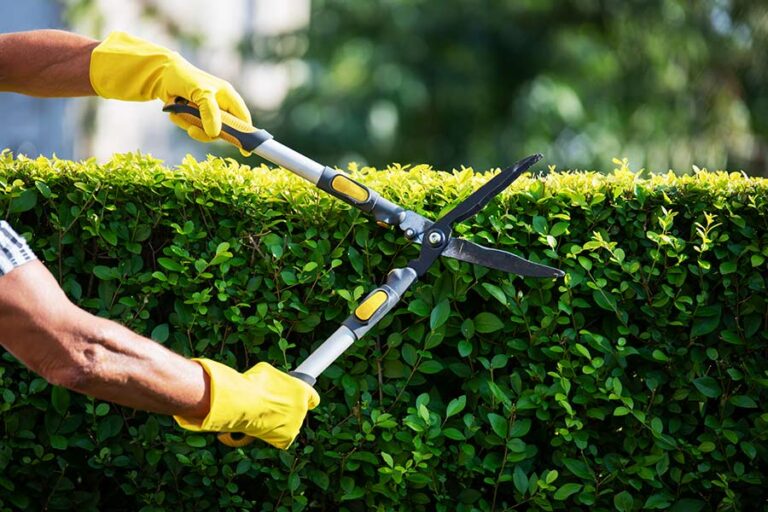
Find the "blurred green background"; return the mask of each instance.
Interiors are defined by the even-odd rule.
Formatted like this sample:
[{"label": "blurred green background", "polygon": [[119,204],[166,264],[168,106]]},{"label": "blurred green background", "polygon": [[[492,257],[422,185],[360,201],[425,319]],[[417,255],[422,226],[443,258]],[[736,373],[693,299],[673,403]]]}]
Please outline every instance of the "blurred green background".
[{"label": "blurred green background", "polygon": [[457,0],[449,2],[406,0],[359,2],[320,0],[313,2],[312,22],[306,30],[276,38],[255,38],[244,42],[242,49],[261,59],[303,58],[310,64],[311,80],[291,93],[277,115],[264,117],[266,126],[289,142],[333,162],[350,150],[376,162],[429,162],[442,169],[467,164],[479,169],[500,165],[539,150],[558,166],[605,169],[613,157],[628,157],[635,168],[690,170],[692,165],[738,169],[765,175],[768,104],[766,77],[768,10],[765,2],[646,0],[497,1]]},{"label": "blurred green background", "polygon": [[[736,0],[451,0],[381,0],[377,1],[303,0],[280,2],[237,0],[216,2],[218,13],[196,13],[196,2],[144,1],[131,2],[140,12],[139,23],[159,26],[184,55],[204,55],[211,44],[220,55],[236,56],[236,66],[218,71],[220,57],[190,58],[200,66],[217,71],[243,91],[280,82],[282,89],[268,101],[256,101],[245,94],[258,125],[272,132],[280,141],[323,163],[344,166],[351,160],[381,167],[389,163],[428,163],[442,170],[467,166],[483,169],[504,165],[533,152],[544,152],[546,162],[559,168],[611,170],[613,157],[628,157],[633,170],[692,172],[693,167],[741,170],[753,175],[768,175],[768,89],[766,85],[766,48],[768,44],[768,2]],[[61,3],[63,23],[95,37],[106,35],[110,1],[76,0]],[[258,20],[275,14],[299,20],[272,31]],[[224,48],[217,37],[226,31],[230,36]],[[220,147],[214,151],[236,157],[236,152]]]}]

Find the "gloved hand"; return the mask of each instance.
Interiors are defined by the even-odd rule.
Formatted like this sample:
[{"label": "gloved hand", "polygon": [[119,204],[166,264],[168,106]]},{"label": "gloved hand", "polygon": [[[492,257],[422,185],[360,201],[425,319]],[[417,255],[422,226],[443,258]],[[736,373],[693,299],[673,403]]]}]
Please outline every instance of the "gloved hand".
[{"label": "gloved hand", "polygon": [[210,412],[202,421],[177,416],[173,417],[181,427],[193,431],[238,432],[259,438],[278,448],[287,449],[298,434],[307,412],[319,405],[320,399],[316,391],[306,383],[276,369],[267,363],[262,362],[242,374],[223,364],[207,359],[195,359],[210,376]]},{"label": "gloved hand", "polygon": [[171,120],[184,129],[195,140],[210,142],[218,136],[221,130],[221,109],[251,125],[251,116],[243,100],[229,83],[213,76],[193,66],[177,53],[165,48],[122,32],[113,32],[92,51],[90,69],[90,81],[95,92],[101,97],[131,101],[145,101],[160,99],[165,105],[180,96],[197,104],[200,110],[203,130],[171,113]]}]

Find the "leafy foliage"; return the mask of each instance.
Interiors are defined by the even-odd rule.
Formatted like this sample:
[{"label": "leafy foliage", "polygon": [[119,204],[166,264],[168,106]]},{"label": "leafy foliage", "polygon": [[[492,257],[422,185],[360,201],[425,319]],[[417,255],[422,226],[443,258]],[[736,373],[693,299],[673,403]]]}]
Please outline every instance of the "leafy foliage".
[{"label": "leafy foliage", "polygon": [[[292,448],[283,453],[258,442],[240,450],[223,447],[212,436],[182,432],[164,417],[116,407],[48,385],[5,354],[0,373],[2,436],[0,440],[1,509],[162,510],[506,510],[516,507],[546,510],[618,510],[667,509],[678,511],[757,509],[766,499],[768,415],[763,411],[768,389],[768,292],[768,182],[725,172],[640,177],[619,160],[613,174],[563,173],[523,177],[460,232],[466,237],[560,267],[569,274],[563,281],[524,279],[446,259],[435,265],[385,320],[323,375],[317,385],[323,399]],[[335,329],[365,292],[378,284],[389,269],[406,264],[417,252],[397,233],[379,228],[372,221],[282,170],[247,168],[228,160],[189,161],[172,170],[147,157],[124,154],[103,165],[18,157],[0,154],[0,211],[31,243],[72,299],[92,312],[114,319],[186,355],[207,355],[243,370],[261,359],[289,370]],[[397,203],[431,216],[456,203],[489,177],[466,169],[449,173],[393,166],[382,172],[350,166],[354,175]]]}]

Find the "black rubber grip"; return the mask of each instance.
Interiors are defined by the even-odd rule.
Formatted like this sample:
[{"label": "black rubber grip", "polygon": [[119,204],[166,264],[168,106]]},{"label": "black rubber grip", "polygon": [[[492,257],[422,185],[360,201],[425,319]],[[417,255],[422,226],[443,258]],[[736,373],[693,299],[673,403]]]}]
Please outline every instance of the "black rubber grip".
[{"label": "black rubber grip", "polygon": [[302,381],[313,387],[316,382],[316,379],[310,375],[300,372],[292,371],[288,374]]}]

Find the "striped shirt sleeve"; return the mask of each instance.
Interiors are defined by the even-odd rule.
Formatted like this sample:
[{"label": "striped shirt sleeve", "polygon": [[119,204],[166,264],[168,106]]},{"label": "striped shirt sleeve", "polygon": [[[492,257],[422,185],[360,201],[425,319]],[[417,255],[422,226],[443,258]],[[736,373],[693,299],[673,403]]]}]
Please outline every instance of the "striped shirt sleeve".
[{"label": "striped shirt sleeve", "polygon": [[17,234],[6,221],[0,221],[0,276],[6,274],[15,268],[28,262],[37,259],[27,244],[24,238]]}]

